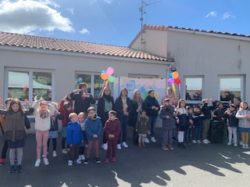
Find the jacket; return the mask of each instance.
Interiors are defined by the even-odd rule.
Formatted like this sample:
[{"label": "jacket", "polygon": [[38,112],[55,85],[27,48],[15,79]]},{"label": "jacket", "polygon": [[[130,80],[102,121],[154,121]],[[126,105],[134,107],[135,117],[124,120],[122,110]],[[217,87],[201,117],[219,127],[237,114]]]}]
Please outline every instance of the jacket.
[{"label": "jacket", "polygon": [[108,112],[110,111],[105,111],[105,99],[109,102],[111,102],[112,106],[112,110],[116,109],[114,107],[114,100],[112,96],[107,97],[107,99],[104,95],[103,97],[100,97],[97,104],[97,113],[98,115],[101,119],[103,124],[105,124],[105,123],[108,118]]},{"label": "jacket", "polygon": [[203,125],[203,121],[205,118],[205,116],[201,113],[194,112],[192,117],[193,119],[193,125],[196,126],[202,126]]},{"label": "jacket", "polygon": [[250,120],[244,117],[247,115],[250,115],[250,110],[244,110],[240,109],[236,114],[236,118],[240,119],[239,120],[239,127],[242,128],[250,128]]},{"label": "jacket", "polygon": [[[156,98],[155,97],[147,96],[143,103],[143,107],[142,105],[143,110],[145,110],[148,116],[157,116],[160,109],[160,106]],[[158,107],[158,110],[153,110],[152,108],[153,106]]]},{"label": "jacket", "polygon": [[229,115],[230,114],[225,113],[224,116],[227,120],[227,123],[229,127],[238,127],[239,120],[238,119],[237,117],[236,119],[236,113],[237,113],[235,110],[234,112]]},{"label": "jacket", "polygon": [[148,116],[147,118],[139,116],[137,121],[136,128],[137,132],[140,134],[147,134],[149,130],[149,120]]},{"label": "jacket", "polygon": [[66,132],[67,134],[66,141],[67,139],[67,144],[70,145],[78,145],[82,142],[83,138],[83,137],[80,125],[76,122],[75,123],[69,122],[67,126]]},{"label": "jacket", "polygon": [[113,139],[116,140],[120,139],[119,138],[120,133],[121,129],[121,127],[119,119],[114,119],[116,120],[107,120],[104,127],[104,133],[107,139],[109,140],[109,135],[111,134],[115,136]]},{"label": "jacket", "polygon": [[100,118],[98,117],[95,119],[93,119],[87,118],[84,123],[86,135],[88,140],[92,140],[94,139],[93,135],[97,135],[98,137],[99,138],[101,134],[102,130],[102,123]]},{"label": "jacket", "polygon": [[175,115],[175,111],[173,110],[175,110],[173,106],[167,106],[169,107],[162,106],[160,112],[160,117],[162,120],[162,129],[166,130],[170,129],[174,129],[176,125]]},{"label": "jacket", "polygon": [[[124,116],[123,107],[123,105],[121,96],[117,98],[115,102],[115,110],[117,113],[118,114],[118,118],[122,118],[120,117]],[[127,96],[127,104],[128,106],[127,111],[129,114],[132,108],[131,105],[131,101]]]},{"label": "jacket", "polygon": [[26,115],[19,112],[13,113],[15,112],[7,112],[5,116],[5,121],[3,124],[4,131],[4,135],[6,140],[13,141],[24,140],[26,135],[25,128],[29,129],[30,127],[30,123]]},{"label": "jacket", "polygon": [[212,114],[211,116],[212,110],[213,109],[209,106],[208,105],[206,102],[202,107],[201,110],[203,112],[204,116],[205,119],[209,119],[210,121]]},{"label": "jacket", "polygon": [[74,104],[74,110],[78,115],[81,111],[82,112],[86,113],[88,109],[91,105],[91,104],[95,104],[95,100],[91,94],[90,93],[89,97],[82,97],[82,91],[78,92],[72,92],[70,95],[70,99],[74,101],[75,101]]}]

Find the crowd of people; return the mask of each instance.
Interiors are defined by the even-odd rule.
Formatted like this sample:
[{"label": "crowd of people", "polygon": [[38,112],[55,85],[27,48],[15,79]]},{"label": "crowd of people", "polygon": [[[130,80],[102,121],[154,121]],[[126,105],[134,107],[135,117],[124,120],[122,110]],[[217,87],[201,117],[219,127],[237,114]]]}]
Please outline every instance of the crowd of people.
[{"label": "crowd of people", "polygon": [[[226,105],[218,101],[213,101],[210,99],[203,99],[201,103],[193,105],[187,104],[185,100],[176,98],[171,88],[159,104],[155,96],[154,90],[149,90],[147,97],[143,100],[139,90],[135,90],[132,98],[128,98],[128,92],[126,88],[122,89],[118,98],[114,99],[108,86],[103,89],[97,104],[93,96],[87,91],[88,84],[82,83],[77,90],[65,96],[58,104],[54,102],[48,102],[42,99],[35,100],[29,111],[25,111],[20,101],[14,98],[10,98],[5,101],[5,109],[1,110],[0,125],[4,140],[0,162],[0,166],[6,163],[8,148],[9,152],[10,173],[20,173],[22,169],[23,149],[25,145],[26,130],[31,127],[27,114],[34,114],[35,122],[36,152],[36,158],[34,166],[38,168],[43,160],[44,165],[49,165],[48,154],[49,147],[52,142],[52,157],[58,157],[57,143],[60,136],[62,153],[67,155],[68,166],[81,163],[88,164],[89,161],[94,159],[97,164],[101,164],[100,151],[100,146],[107,152],[104,161],[108,163],[117,161],[116,150],[127,149],[129,145],[127,138],[128,126],[132,126],[133,132],[132,136],[134,144],[141,148],[151,143],[161,142],[161,148],[165,151],[172,151],[175,147],[184,148],[192,144],[206,144],[220,142],[226,136],[228,146],[232,145],[236,147],[240,144],[243,149],[249,149],[250,117],[250,111],[246,102],[242,102],[239,98],[234,98]],[[161,120],[160,137],[156,136],[155,127],[158,116]]]}]

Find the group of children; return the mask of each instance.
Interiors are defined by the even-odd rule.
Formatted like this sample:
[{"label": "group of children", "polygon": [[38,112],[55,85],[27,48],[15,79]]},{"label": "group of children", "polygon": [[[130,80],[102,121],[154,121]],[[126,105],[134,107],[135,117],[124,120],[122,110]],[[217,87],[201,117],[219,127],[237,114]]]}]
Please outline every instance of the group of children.
[{"label": "group of children", "polygon": [[[35,167],[39,167],[41,163],[42,158],[44,165],[49,165],[48,154],[48,149],[51,141],[53,146],[53,157],[57,156],[58,123],[58,119],[62,120],[62,141],[63,153],[68,154],[68,166],[75,164],[88,163],[94,152],[94,159],[97,164],[101,163],[99,151],[101,137],[105,136],[107,143],[107,147],[105,159],[106,163],[117,161],[116,153],[117,145],[119,142],[122,126],[117,116],[117,112],[113,110],[108,111],[108,119],[102,124],[101,118],[97,116],[95,107],[89,107],[86,113],[81,112],[78,114],[70,110],[64,111],[60,111],[56,103],[49,103],[43,100],[34,102],[32,106],[33,111],[28,111],[34,113],[35,119],[36,151],[36,158]],[[161,131],[162,137],[162,150],[174,150],[173,142],[177,141],[179,147],[184,148],[186,144],[209,143],[209,128],[211,120],[220,121],[226,124],[228,129],[228,145],[238,146],[238,141],[241,141],[243,149],[249,149],[248,145],[250,129],[250,111],[246,102],[241,102],[239,108],[232,103],[225,111],[223,104],[218,102],[213,109],[208,105],[208,100],[204,100],[202,106],[197,105],[193,106],[186,106],[185,100],[180,99],[176,107],[172,105],[169,97],[164,100],[159,113],[162,123],[162,127]],[[8,144],[10,151],[9,155],[10,163],[10,173],[20,173],[22,169],[23,148],[25,144],[25,129],[30,128],[29,121],[21,104],[17,99],[11,99],[6,102],[7,110],[1,111],[1,122],[3,129],[5,140]],[[147,137],[150,132],[150,119],[147,115],[146,111],[142,110],[138,112],[138,116],[135,127],[139,147],[144,147]],[[241,136],[237,136],[240,132]]]}]

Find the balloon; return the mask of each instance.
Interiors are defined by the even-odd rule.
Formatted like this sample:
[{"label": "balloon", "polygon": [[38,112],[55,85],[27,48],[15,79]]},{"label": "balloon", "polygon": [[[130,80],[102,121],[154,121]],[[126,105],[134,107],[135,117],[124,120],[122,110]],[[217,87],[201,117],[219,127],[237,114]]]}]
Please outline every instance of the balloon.
[{"label": "balloon", "polygon": [[113,76],[109,76],[108,79],[109,82],[113,83],[115,81],[115,77]]},{"label": "balloon", "polygon": [[172,79],[173,77],[172,73],[168,73],[168,79]]},{"label": "balloon", "polygon": [[176,70],[174,73],[173,71],[173,77],[174,79],[178,79],[179,78],[179,74]]},{"label": "balloon", "polygon": [[175,84],[179,85],[180,83],[181,85],[181,80],[180,79],[176,79],[174,80]]},{"label": "balloon", "polygon": [[106,71],[106,74],[111,75],[114,73],[114,68],[110,67],[108,67]]},{"label": "balloon", "polygon": [[104,79],[104,81],[108,79],[108,75],[106,74],[101,74],[100,76],[103,81]]},{"label": "balloon", "polygon": [[168,84],[173,84],[174,83],[174,79],[170,78],[169,80],[168,78]]}]

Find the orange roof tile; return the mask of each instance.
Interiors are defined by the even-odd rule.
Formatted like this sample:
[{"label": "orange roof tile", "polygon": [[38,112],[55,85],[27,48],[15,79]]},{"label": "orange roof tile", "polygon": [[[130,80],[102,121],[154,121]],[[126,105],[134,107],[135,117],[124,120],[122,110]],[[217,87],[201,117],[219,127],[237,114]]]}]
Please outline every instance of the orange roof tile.
[{"label": "orange roof tile", "polygon": [[129,58],[154,61],[166,62],[167,60],[166,58],[151,54],[145,52],[132,49],[127,47],[108,45],[92,43],[80,41],[67,40],[61,39],[50,38],[37,36],[26,35],[11,33],[4,32],[0,32],[0,46],[10,46],[28,48],[40,49],[44,50],[59,51],[79,53],[99,55],[112,56],[125,58]]}]

